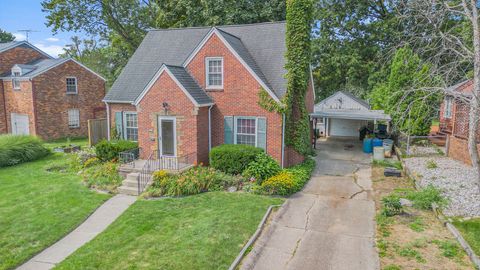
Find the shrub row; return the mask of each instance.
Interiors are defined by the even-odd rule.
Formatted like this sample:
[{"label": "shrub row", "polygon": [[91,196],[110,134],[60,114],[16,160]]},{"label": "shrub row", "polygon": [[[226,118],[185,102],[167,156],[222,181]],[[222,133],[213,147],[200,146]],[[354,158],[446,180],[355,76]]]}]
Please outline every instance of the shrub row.
[{"label": "shrub row", "polygon": [[33,136],[17,135],[0,135],[0,167],[10,166],[25,162],[36,160],[40,158],[44,157],[50,153],[48,149],[43,146],[43,142],[38,138]]},{"label": "shrub row", "polygon": [[241,145],[225,144],[212,148],[209,155],[210,162],[210,166],[225,173],[236,175],[241,174],[247,167],[252,161],[255,161],[257,155],[263,152],[262,149],[247,145]]},{"label": "shrub row", "polygon": [[312,172],[315,166],[315,162],[313,159],[307,158],[304,162],[300,164],[287,169],[282,170],[277,174],[273,176],[262,182],[257,192],[272,195],[279,195],[286,196],[292,194],[301,190],[305,184],[310,178]]},{"label": "shrub row", "polygon": [[102,161],[113,161],[118,159],[119,153],[125,151],[133,149],[138,148],[138,143],[126,140],[113,140],[111,141],[103,140],[95,146],[96,157]]}]

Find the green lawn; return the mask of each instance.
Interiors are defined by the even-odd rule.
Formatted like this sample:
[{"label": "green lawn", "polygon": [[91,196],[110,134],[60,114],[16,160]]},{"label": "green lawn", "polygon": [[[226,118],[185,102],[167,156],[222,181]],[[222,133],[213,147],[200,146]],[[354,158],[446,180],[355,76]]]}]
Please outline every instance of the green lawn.
[{"label": "green lawn", "polygon": [[454,221],[454,223],[455,227],[459,230],[464,238],[469,244],[472,248],[478,257],[479,255],[480,257],[480,218],[478,219],[473,219],[466,221],[460,222],[462,221]]},{"label": "green lawn", "polygon": [[46,167],[56,164],[65,164],[65,155],[56,153],[36,161],[0,169],[0,269],[9,269],[17,266],[61,238],[80,224],[91,213],[110,196],[92,192],[82,185],[80,177],[73,173],[49,172]]},{"label": "green lawn", "polygon": [[62,262],[56,269],[192,269],[227,269],[244,245],[255,231],[269,205],[282,203],[283,199],[240,193],[209,192],[198,195],[179,198],[172,198],[156,200],[139,200],[133,205],[105,231]]}]

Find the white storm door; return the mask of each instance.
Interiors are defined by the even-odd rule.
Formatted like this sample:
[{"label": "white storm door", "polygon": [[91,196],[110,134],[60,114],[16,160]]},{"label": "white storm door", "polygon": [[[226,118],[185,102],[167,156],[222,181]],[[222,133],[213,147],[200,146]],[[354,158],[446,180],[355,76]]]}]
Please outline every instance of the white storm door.
[{"label": "white storm door", "polygon": [[158,144],[159,152],[160,156],[176,156],[176,127],[176,119],[173,117],[158,116]]},{"label": "white storm door", "polygon": [[12,113],[11,115],[12,127],[12,134],[17,135],[29,135],[29,119],[28,115]]}]

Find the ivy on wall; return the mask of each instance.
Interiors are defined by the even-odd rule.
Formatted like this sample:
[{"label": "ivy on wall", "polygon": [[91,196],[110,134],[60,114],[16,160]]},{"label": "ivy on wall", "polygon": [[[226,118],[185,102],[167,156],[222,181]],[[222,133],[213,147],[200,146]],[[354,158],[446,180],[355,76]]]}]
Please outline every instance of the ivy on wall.
[{"label": "ivy on wall", "polygon": [[282,101],[279,102],[275,101],[265,89],[261,88],[258,94],[259,99],[258,101],[258,105],[262,108],[269,112],[284,113],[285,111],[285,103]]},{"label": "ivy on wall", "polygon": [[285,98],[286,129],[285,136],[285,144],[292,147],[299,153],[303,155],[308,155],[311,151],[309,118],[305,102],[305,97],[308,89],[309,73],[311,51],[310,42],[311,26],[313,18],[313,0],[287,0],[286,4],[287,10],[286,21],[286,43],[287,51],[286,55],[287,83],[287,92]]}]

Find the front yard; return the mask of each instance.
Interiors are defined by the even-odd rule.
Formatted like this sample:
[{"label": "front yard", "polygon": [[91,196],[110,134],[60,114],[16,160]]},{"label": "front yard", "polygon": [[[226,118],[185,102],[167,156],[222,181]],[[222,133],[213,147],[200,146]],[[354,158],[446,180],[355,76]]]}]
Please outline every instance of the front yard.
[{"label": "front yard", "polygon": [[243,193],[210,192],[197,195],[179,198],[166,198],[154,200],[139,200],[131,207],[105,231],[93,240],[78,250],[59,265],[56,269],[227,269],[244,245],[255,231],[269,205],[282,203],[283,199]]},{"label": "front yard", "polygon": [[17,266],[45,248],[51,245],[77,226],[102,203],[110,197],[109,195],[99,194],[91,191],[81,183],[81,178],[72,172],[62,172],[55,169],[48,171],[56,165],[65,164],[65,156],[61,154],[53,154],[39,160],[0,169],[0,269],[9,269]]}]

